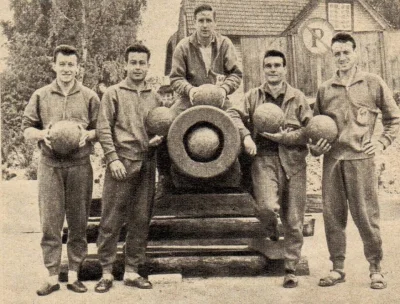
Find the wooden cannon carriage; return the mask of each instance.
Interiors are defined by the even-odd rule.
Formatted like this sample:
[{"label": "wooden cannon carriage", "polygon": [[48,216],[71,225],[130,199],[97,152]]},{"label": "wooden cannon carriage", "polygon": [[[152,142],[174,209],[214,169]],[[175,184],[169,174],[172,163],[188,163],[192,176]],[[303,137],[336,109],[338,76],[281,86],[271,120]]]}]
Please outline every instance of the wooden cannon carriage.
[{"label": "wooden cannon carriage", "polygon": [[[248,162],[241,160],[241,146],[239,133],[232,121],[224,111],[212,106],[197,106],[184,111],[175,119],[170,128],[167,140],[169,159],[160,160],[171,164],[169,177],[170,183],[162,187],[162,193],[157,193],[151,222],[147,252],[147,263],[142,271],[142,275],[165,273],[180,273],[184,276],[248,276],[283,273],[283,234],[277,242],[268,240],[255,214],[247,170]],[[81,279],[97,279],[101,277],[101,268],[96,256],[97,250],[94,245],[97,238],[101,212],[101,199],[93,199],[87,233],[90,250],[80,272]],[[126,232],[123,228],[120,237],[118,256],[114,269],[115,278],[123,278],[123,243]],[[313,236],[315,219],[310,215],[305,215],[303,236]],[[307,259],[303,257],[298,266],[297,275],[309,274]],[[63,238],[66,242],[68,229],[65,227]]]}]

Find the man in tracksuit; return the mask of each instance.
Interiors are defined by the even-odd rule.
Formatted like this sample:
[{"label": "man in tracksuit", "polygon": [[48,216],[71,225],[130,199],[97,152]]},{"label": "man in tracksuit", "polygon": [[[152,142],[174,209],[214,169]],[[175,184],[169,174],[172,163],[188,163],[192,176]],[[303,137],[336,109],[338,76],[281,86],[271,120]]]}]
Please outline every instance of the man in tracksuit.
[{"label": "man in tracksuit", "polygon": [[[328,275],[319,281],[319,286],[332,286],[345,280],[344,264],[346,248],[346,229],[348,210],[349,210],[360,233],[364,246],[364,253],[369,265],[371,283],[370,287],[376,289],[384,289],[387,284],[385,279],[381,273],[382,247],[379,224],[379,209],[374,155],[379,154],[391,144],[395,138],[399,129],[400,117],[400,112],[388,87],[379,76],[361,71],[357,65],[356,43],[353,37],[346,33],[338,33],[333,37],[331,47],[335,62],[338,70],[335,76],[322,84],[318,91],[314,112],[315,115],[322,114],[330,116],[336,123],[339,131],[337,139],[330,145],[324,138],[310,145],[312,154],[319,155],[324,153],[322,185],[323,205],[323,212],[327,242],[333,269]],[[384,129],[377,141],[372,140],[375,124],[380,110]]]},{"label": "man in tracksuit", "polygon": [[[296,267],[301,256],[301,250],[303,242],[303,234],[302,234],[306,200],[306,163],[305,158],[308,153],[304,131],[304,127],[312,116],[312,112],[303,93],[292,87],[285,81],[286,71],[286,58],[282,52],[275,50],[270,50],[264,54],[263,65],[266,81],[259,87],[253,89],[246,93],[242,102],[227,111],[230,116],[238,126],[245,151],[253,158],[251,172],[257,215],[272,240],[278,240],[277,221],[278,214],[280,215],[284,230],[284,240],[285,276],[283,286],[287,288],[296,287],[298,283],[295,273]],[[253,116],[257,107],[264,103],[272,103],[280,107],[284,113],[284,123],[279,132],[275,134],[267,133],[258,133],[253,124]],[[248,122],[250,130],[246,128],[243,122]]]},{"label": "man in tracksuit", "polygon": [[[242,78],[242,72],[239,67],[234,45],[229,38],[216,32],[216,12],[213,7],[207,4],[197,6],[194,11],[195,25],[195,31],[192,35],[181,40],[174,51],[170,76],[171,85],[177,96],[176,100],[171,109],[177,115],[192,106],[193,98],[201,85],[206,84],[213,84],[219,86],[221,93],[225,98],[222,105],[222,109],[225,110],[231,106],[230,100],[226,97],[235,92],[240,85]],[[169,173],[171,162],[167,154],[161,155],[161,151],[166,150],[166,142],[160,151],[158,159],[166,170],[160,171],[159,180],[159,197],[162,197],[164,192],[172,186],[171,177]]]},{"label": "man in tracksuit", "polygon": [[[59,289],[58,276],[60,271],[62,244],[61,234],[65,216],[69,229],[67,247],[69,267],[67,288],[75,292],[86,292],[86,287],[78,279],[79,268],[87,254],[86,228],[92,194],[93,174],[89,156],[92,150],[92,143],[96,138],[95,129],[99,106],[99,99],[95,92],[79,83],[75,78],[79,70],[79,56],[76,48],[66,45],[60,45],[53,52],[53,69],[56,73],[56,79],[50,84],[34,92],[25,110],[22,123],[25,139],[38,141],[41,152],[41,156],[38,167],[39,207],[42,231],[43,235],[41,243],[45,267],[49,270],[49,277],[41,288],[36,291],[39,296],[47,295]],[[60,155],[53,151],[49,134],[49,128],[57,122],[63,120],[75,121],[80,125],[82,131],[79,149],[66,155]]]},{"label": "man in tracksuit", "polygon": [[[198,87],[204,84],[218,84],[224,97],[233,93],[240,85],[242,77],[242,73],[239,67],[233,43],[229,38],[221,35],[215,31],[216,25],[216,11],[209,5],[205,4],[197,7],[194,12],[196,31],[190,36],[183,39],[177,46],[173,55],[170,77],[172,88],[181,96],[172,107],[178,114],[191,106],[193,98],[198,90]],[[227,101],[223,106],[224,110],[230,107]]]},{"label": "man in tracksuit", "polygon": [[150,110],[163,104],[161,98],[145,81],[149,66],[150,52],[144,45],[136,44],[127,48],[125,55],[127,77],[123,81],[107,89],[102,99],[97,127],[98,137],[104,151],[107,164],[102,201],[102,213],[97,244],[98,248],[99,259],[102,266],[103,276],[96,286],[94,291],[102,293],[109,291],[113,284],[112,267],[116,258],[118,241],[122,225],[126,222],[127,232],[125,243],[125,268],[124,281],[125,285],[148,289],[152,288],[151,282],[137,274],[139,266],[145,264],[145,253],[154,193],[155,173],[154,151],[151,151],[151,147],[156,146],[162,142],[162,137],[155,136],[150,139],[145,128],[145,120]]}]

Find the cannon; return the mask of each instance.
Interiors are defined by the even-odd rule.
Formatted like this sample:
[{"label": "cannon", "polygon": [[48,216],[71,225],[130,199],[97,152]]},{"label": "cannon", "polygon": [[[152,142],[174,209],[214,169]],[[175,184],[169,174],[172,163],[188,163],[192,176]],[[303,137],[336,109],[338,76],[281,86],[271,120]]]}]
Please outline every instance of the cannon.
[{"label": "cannon", "polygon": [[[180,273],[185,276],[251,276],[269,273],[283,273],[283,234],[277,243],[266,239],[266,232],[255,215],[254,201],[246,184],[251,183],[250,175],[244,171],[249,167],[250,161],[242,162],[241,144],[239,131],[227,113],[217,107],[208,105],[196,105],[181,113],[174,119],[168,130],[167,144],[157,149],[159,177],[146,253],[148,260],[141,274],[146,275],[161,273]],[[96,242],[101,212],[101,199],[92,200],[87,237],[89,242]],[[81,279],[100,279],[101,269],[94,249],[83,264],[79,275]],[[119,251],[117,260],[114,266],[114,276],[122,280],[124,260],[123,256],[126,231],[123,227],[120,236]],[[304,221],[303,236],[313,236],[315,219],[308,216]],[[302,259],[297,269],[297,275],[309,274],[307,259]],[[67,270],[67,263],[64,263],[63,274],[64,281]],[[67,241],[67,229],[64,229],[63,242]]]},{"label": "cannon", "polygon": [[[241,177],[238,159],[241,148],[239,131],[230,118],[224,111],[212,106],[195,106],[181,113],[174,121],[169,129],[167,143],[168,149],[168,153],[172,163],[171,168],[171,175],[173,183],[176,188],[183,189],[194,188],[198,189],[223,188],[235,188],[240,187],[240,181]],[[169,161],[164,159],[159,161]]]}]

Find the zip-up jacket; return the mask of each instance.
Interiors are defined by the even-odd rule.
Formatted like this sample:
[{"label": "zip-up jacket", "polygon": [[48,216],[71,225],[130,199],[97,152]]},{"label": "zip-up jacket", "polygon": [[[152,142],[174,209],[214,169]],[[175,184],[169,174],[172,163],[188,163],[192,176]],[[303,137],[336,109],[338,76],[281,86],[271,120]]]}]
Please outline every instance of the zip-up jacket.
[{"label": "zip-up jacket", "polygon": [[[95,92],[76,81],[69,93],[65,96],[55,79],[52,83],[35,91],[25,109],[22,121],[22,130],[31,127],[41,130],[45,129],[59,121],[66,120],[77,121],[84,129],[89,130],[95,129],[98,113],[100,101]],[[42,155],[42,161],[51,166],[67,166],[80,164],[89,161],[89,155],[92,149],[92,144],[88,142],[86,145],[74,153],[66,157],[61,159],[53,153],[53,150],[46,146],[43,140],[38,142]]]},{"label": "zip-up jacket", "polygon": [[[279,145],[279,157],[288,179],[306,166],[305,158],[308,154],[307,143],[307,139],[304,134],[304,128],[312,116],[312,112],[304,95],[301,91],[285,83],[286,87],[286,91],[284,97],[281,107],[284,113],[284,128],[289,127],[294,129],[285,135]],[[241,102],[226,111],[233,120],[239,130],[242,142],[246,136],[251,136],[254,140],[256,131],[253,122],[253,116],[256,108],[260,105],[266,102],[266,96],[267,84],[263,83],[260,87],[252,89],[245,94]],[[263,151],[256,150],[258,155],[263,155]]]},{"label": "zip-up jacket", "polygon": [[118,159],[121,157],[132,160],[141,160],[145,159],[149,148],[148,144],[149,140],[145,125],[145,121],[149,111],[156,107],[162,106],[162,98],[147,85],[140,91],[130,88],[127,84],[125,79],[118,84],[109,87],[104,94],[101,102],[96,132],[98,137],[106,158],[107,164]]},{"label": "zip-up jacket", "polygon": [[337,74],[332,78],[322,84],[318,91],[314,112],[315,115],[322,114],[330,116],[336,122],[338,129],[338,138],[332,145],[331,150],[325,154],[336,159],[364,159],[374,156],[363,153],[363,148],[366,143],[370,142],[374,132],[375,124],[380,111],[382,114],[382,121],[384,129],[378,140],[382,143],[385,148],[391,144],[397,135],[399,130],[400,118],[400,111],[394,99],[391,91],[382,79],[377,75],[357,70],[352,81],[348,87],[342,84]]},{"label": "zip-up jacket", "polygon": [[237,58],[234,45],[228,37],[215,33],[213,42],[211,42],[212,54],[211,70],[207,71],[202,57],[196,32],[190,36],[183,39],[177,46],[174,52],[172,62],[172,67],[170,75],[171,85],[174,90],[181,96],[181,102],[186,108],[190,107],[189,98],[189,92],[191,88],[206,84],[216,84],[220,82],[219,78],[224,77],[223,81],[220,85],[224,88],[228,95],[232,94],[240,85],[242,77],[242,72],[238,65]]}]

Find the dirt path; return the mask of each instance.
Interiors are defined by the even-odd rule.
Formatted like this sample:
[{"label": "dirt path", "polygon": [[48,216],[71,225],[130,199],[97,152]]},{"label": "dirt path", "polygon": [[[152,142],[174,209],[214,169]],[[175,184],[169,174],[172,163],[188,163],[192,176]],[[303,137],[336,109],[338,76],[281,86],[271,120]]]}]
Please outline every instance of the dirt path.
[{"label": "dirt path", "polygon": [[398,253],[400,246],[400,196],[381,196],[382,214],[382,230],[385,256],[383,267],[390,286],[385,290],[377,291],[369,289],[368,265],[363,256],[362,243],[353,222],[349,221],[348,234],[348,251],[346,267],[347,275],[347,282],[331,288],[321,288],[317,286],[319,277],[326,274],[331,267],[328,257],[321,214],[316,214],[316,228],[314,236],[305,239],[303,255],[308,257],[311,275],[300,277],[300,286],[295,290],[286,290],[281,287],[282,277],[216,278],[184,278],[183,283],[156,285],[152,291],[135,289],[124,286],[122,282],[116,282],[114,288],[107,294],[96,294],[93,290],[95,282],[86,282],[89,290],[86,294],[75,294],[67,290],[65,284],[62,284],[61,290],[47,297],[37,297],[35,291],[46,273],[43,268],[40,247],[39,219],[37,214],[36,191],[33,182],[22,183],[6,182],[1,183],[3,212],[2,229],[0,240],[2,245],[1,256],[1,265],[2,273],[0,303],[133,303],[159,304],[166,303],[230,303],[341,303],[400,303],[400,294],[396,286],[400,286],[400,267]]}]

